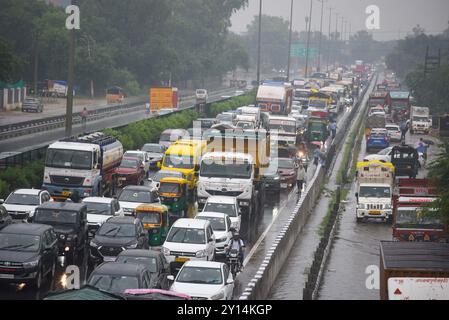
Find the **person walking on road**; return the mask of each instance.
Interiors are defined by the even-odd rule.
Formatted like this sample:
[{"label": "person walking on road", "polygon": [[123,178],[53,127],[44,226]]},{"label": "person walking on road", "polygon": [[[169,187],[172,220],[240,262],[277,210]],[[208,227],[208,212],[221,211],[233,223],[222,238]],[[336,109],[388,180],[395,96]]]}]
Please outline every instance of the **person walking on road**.
[{"label": "person walking on road", "polygon": [[420,138],[420,140],[417,144],[417,145],[416,149],[418,153],[422,153],[423,155],[424,160],[427,160],[427,149],[428,147],[424,141],[423,138]]},{"label": "person walking on road", "polygon": [[402,121],[400,125],[401,135],[401,141],[405,142],[405,140],[406,134],[408,130],[408,126],[406,121]]},{"label": "person walking on road", "polygon": [[306,172],[302,164],[300,164],[298,168],[297,175],[297,182],[298,194],[302,193],[303,186],[306,176]]},{"label": "person walking on road", "polygon": [[316,146],[315,150],[313,151],[314,161],[314,165],[318,166],[319,161],[321,154],[320,147]]},{"label": "person walking on road", "polygon": [[86,131],[86,127],[88,114],[88,111],[86,107],[85,106],[81,113],[82,127],[83,133],[87,132]]},{"label": "person walking on road", "polygon": [[337,127],[337,124],[334,119],[329,126],[329,128],[331,131],[332,135],[332,139],[335,139]]}]

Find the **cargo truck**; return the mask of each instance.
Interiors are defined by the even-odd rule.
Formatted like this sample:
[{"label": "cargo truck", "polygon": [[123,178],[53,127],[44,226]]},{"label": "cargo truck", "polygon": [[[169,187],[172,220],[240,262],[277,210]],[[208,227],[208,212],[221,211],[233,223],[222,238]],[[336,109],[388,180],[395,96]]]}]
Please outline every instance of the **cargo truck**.
[{"label": "cargo truck", "polygon": [[374,107],[378,105],[382,105],[387,113],[391,111],[389,107],[391,104],[389,91],[374,91],[369,95],[368,106],[370,107]]},{"label": "cargo truck", "polygon": [[98,132],[76,138],[74,137],[56,142],[48,146],[44,172],[43,189],[48,190],[53,198],[64,200],[70,197],[76,192],[82,198],[94,196],[102,196],[107,193],[112,196],[114,185],[114,174],[115,168],[119,166],[121,162],[123,154],[123,146],[116,138],[107,136],[100,132]]},{"label": "cargo truck", "polygon": [[394,122],[399,123],[399,122],[408,120],[410,115],[410,106],[411,108],[410,99],[410,92],[404,91],[390,91],[391,103],[391,112]]},{"label": "cargo truck", "polygon": [[179,102],[179,98],[178,89],[173,87],[153,87],[149,89],[150,107],[151,112],[155,114],[159,114],[163,112],[168,112],[173,111],[178,108]]},{"label": "cargo truck", "polygon": [[447,236],[447,231],[441,221],[436,217],[430,214],[435,210],[430,207],[430,204],[437,199],[437,191],[435,186],[431,184],[430,180],[424,179],[411,179],[399,178],[397,181],[393,198],[393,238],[398,241],[429,241],[433,242],[444,241]]},{"label": "cargo truck", "polygon": [[412,134],[417,133],[421,133],[428,134],[430,130],[431,126],[431,121],[429,109],[428,107],[424,107],[412,106],[410,110],[410,131]]},{"label": "cargo truck", "polygon": [[282,82],[266,82],[259,86],[256,98],[256,106],[263,112],[269,112],[273,114],[283,115],[287,115],[291,113],[293,97],[293,87],[291,84]]},{"label": "cargo truck", "polygon": [[357,172],[356,176],[357,180],[357,189],[356,196],[357,200],[356,213],[356,218],[357,222],[361,222],[369,218],[382,219],[390,223],[392,219],[392,200],[394,181],[394,168],[392,164],[383,162],[376,160],[371,161],[357,163]]},{"label": "cargo truck", "polygon": [[365,137],[368,138],[370,134],[373,129],[385,129],[386,125],[386,118],[385,113],[379,113],[375,112],[371,114],[366,118],[365,127]]},{"label": "cargo truck", "polygon": [[269,166],[270,156],[270,133],[264,130],[258,130],[238,131],[226,130],[226,132],[215,132],[207,136],[207,143],[206,152],[202,158],[200,169],[198,188],[198,201],[199,207],[202,207],[210,196],[229,196],[236,197],[243,214],[251,217],[254,213],[258,205],[262,200],[264,191],[262,177]]},{"label": "cargo truck", "polygon": [[449,300],[449,243],[410,242],[381,241],[380,248],[380,300]]}]

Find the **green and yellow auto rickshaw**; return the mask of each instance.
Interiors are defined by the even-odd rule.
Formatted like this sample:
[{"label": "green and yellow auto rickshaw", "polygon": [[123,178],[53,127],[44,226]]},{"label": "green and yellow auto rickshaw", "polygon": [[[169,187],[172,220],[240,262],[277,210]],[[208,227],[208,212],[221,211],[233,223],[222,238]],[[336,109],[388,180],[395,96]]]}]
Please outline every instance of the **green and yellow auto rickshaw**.
[{"label": "green and yellow auto rickshaw", "polygon": [[159,204],[144,204],[136,207],[136,217],[142,221],[145,230],[147,230],[149,235],[149,242],[150,246],[161,246],[164,242],[167,236],[170,227],[169,223],[169,219],[168,210],[167,206]]},{"label": "green and yellow auto rickshaw", "polygon": [[181,178],[167,177],[160,180],[159,194],[162,203],[167,206],[171,216],[173,216],[176,218],[180,218],[187,217],[188,207],[188,180]]}]

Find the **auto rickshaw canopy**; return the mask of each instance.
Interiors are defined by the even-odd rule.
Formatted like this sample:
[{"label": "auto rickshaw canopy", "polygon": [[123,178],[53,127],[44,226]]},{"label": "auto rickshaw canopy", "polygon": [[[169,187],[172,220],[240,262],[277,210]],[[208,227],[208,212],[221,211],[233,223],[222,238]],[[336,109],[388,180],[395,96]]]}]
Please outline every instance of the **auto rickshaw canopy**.
[{"label": "auto rickshaw canopy", "polygon": [[136,213],[143,212],[154,212],[163,213],[168,212],[168,210],[167,206],[160,204],[141,204],[143,205],[139,205],[136,209]]}]

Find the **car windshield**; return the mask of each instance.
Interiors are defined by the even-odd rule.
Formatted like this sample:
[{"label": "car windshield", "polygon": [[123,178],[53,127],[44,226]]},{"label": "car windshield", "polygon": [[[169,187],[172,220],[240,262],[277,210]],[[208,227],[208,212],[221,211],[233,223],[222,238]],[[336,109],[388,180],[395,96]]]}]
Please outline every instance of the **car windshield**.
[{"label": "car windshield", "polygon": [[142,264],[148,267],[150,271],[150,272],[155,273],[158,271],[157,268],[157,261],[155,257],[149,257],[129,256],[118,256],[116,260],[116,262],[124,263],[137,264]]},{"label": "car windshield", "polygon": [[169,177],[182,178],[182,173],[174,171],[159,171],[153,176],[152,180],[156,182],[160,182],[161,179],[165,177]]},{"label": "car windshield", "polygon": [[197,219],[200,219],[210,221],[212,228],[215,231],[226,231],[226,222],[224,218],[218,217],[212,217],[202,216],[198,216]]},{"label": "car windshield", "polygon": [[164,153],[163,147],[159,145],[155,145],[147,144],[148,145],[143,145],[145,146],[141,149],[144,151],[151,153]]},{"label": "car windshield", "polygon": [[409,209],[403,209],[397,210],[396,223],[396,227],[406,227],[413,228],[411,227],[430,228],[443,228],[441,221],[437,218],[428,214],[424,214],[422,211],[411,208]]},{"label": "car windshield", "polygon": [[219,159],[211,161],[203,161],[200,174],[203,177],[222,177],[238,179],[247,179],[251,177],[252,171],[252,165],[247,161],[233,161],[217,160]]},{"label": "car windshield", "polygon": [[235,205],[231,204],[213,203],[206,203],[204,210],[206,212],[213,212],[224,213],[231,217],[237,217],[238,215],[237,211],[236,210]]},{"label": "car windshield", "polygon": [[134,289],[139,288],[139,282],[137,277],[126,276],[112,275],[93,275],[88,284],[102,290],[109,292],[118,293],[122,293],[128,289]]},{"label": "car windshield", "polygon": [[137,212],[137,218],[141,220],[143,224],[160,224],[161,222],[161,216],[159,212]]},{"label": "car windshield", "polygon": [[194,244],[206,244],[205,233],[204,229],[190,228],[186,228],[172,227],[167,238],[167,242],[181,243]]},{"label": "car windshield", "polygon": [[153,198],[150,191],[141,191],[123,189],[118,199],[120,201],[128,202],[147,203],[154,203]]},{"label": "car windshield", "polygon": [[278,166],[279,168],[288,169],[294,169],[295,166],[293,160],[289,159],[278,159]]},{"label": "car windshield", "polygon": [[51,209],[38,209],[34,218],[34,222],[38,223],[49,224],[76,224],[80,213],[76,211],[65,210]]},{"label": "car windshield", "polygon": [[38,206],[40,204],[39,201],[39,196],[37,195],[23,194],[17,193],[13,193],[6,199],[5,204],[14,205]]},{"label": "car windshield", "polygon": [[361,186],[360,189],[359,193],[359,197],[364,197],[383,198],[390,198],[390,188],[388,187],[383,187],[365,186]]},{"label": "car windshield", "polygon": [[194,165],[193,157],[191,156],[183,156],[171,154],[167,154],[164,158],[164,163],[162,164],[166,167],[170,168],[187,169],[193,169]]},{"label": "car windshield", "polygon": [[201,284],[218,285],[223,283],[223,280],[221,270],[218,268],[193,267],[192,267],[184,267],[180,272],[175,282],[186,283]]},{"label": "car windshield", "polygon": [[29,235],[21,234],[16,234],[0,233],[0,250],[14,251],[33,252],[37,252],[40,247],[40,236]]},{"label": "car windshield", "polygon": [[106,203],[86,202],[82,202],[85,203],[87,206],[87,213],[89,214],[108,215],[112,215],[111,210],[111,205],[110,203]]},{"label": "car windshield", "polygon": [[398,132],[400,131],[399,127],[393,126],[388,126],[385,128],[389,131]]},{"label": "car windshield", "polygon": [[69,169],[88,170],[92,169],[92,153],[87,151],[71,150],[51,149],[47,149],[47,155],[45,165],[46,167],[59,168]]},{"label": "car windshield", "polygon": [[144,155],[142,153],[138,152],[129,152],[129,151],[125,153],[123,157],[125,158],[126,157],[137,158],[142,161],[144,161]]},{"label": "car windshield", "polygon": [[136,229],[134,224],[122,224],[108,223],[104,223],[100,228],[97,234],[101,236],[112,237],[135,237],[136,235]]},{"label": "car windshield", "polygon": [[238,122],[237,125],[237,127],[244,129],[254,129],[254,124],[250,122]]},{"label": "car windshield", "polygon": [[122,159],[120,166],[120,168],[136,168],[138,163],[138,161],[133,159]]},{"label": "car windshield", "polygon": [[165,183],[165,182],[161,184],[159,189],[159,193],[180,194],[181,192],[181,185],[176,183]]}]

